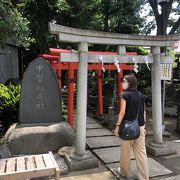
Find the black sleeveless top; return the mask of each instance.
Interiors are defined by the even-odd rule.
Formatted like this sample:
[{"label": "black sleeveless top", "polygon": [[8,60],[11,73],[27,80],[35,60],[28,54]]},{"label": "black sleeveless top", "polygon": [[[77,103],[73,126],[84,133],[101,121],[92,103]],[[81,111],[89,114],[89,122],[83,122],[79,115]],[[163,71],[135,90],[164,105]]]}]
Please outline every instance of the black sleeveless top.
[{"label": "black sleeveless top", "polygon": [[139,103],[138,96],[139,96],[138,94],[140,94],[140,100],[139,109],[138,118],[139,126],[143,126],[145,124],[144,119],[144,96],[141,92],[139,93],[139,91],[135,90],[126,90],[128,91],[123,91],[120,96],[122,98],[126,101],[126,107],[125,114],[123,120],[126,120],[124,119],[131,121],[129,120],[133,120],[137,117],[138,103]]}]

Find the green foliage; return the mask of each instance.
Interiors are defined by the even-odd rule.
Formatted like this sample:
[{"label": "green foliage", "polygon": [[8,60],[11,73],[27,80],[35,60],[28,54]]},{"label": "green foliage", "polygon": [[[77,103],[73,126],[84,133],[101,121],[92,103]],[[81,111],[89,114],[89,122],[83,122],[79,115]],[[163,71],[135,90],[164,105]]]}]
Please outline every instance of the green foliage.
[{"label": "green foliage", "polygon": [[142,0],[128,1],[121,0],[117,1],[114,1],[114,4],[112,10],[112,15],[110,20],[111,28],[114,32],[130,34],[136,33],[137,35],[139,32],[140,26],[141,28],[143,24],[143,20],[139,15],[140,6],[142,2]]},{"label": "green foliage", "polygon": [[[56,20],[58,24],[60,24],[73,27],[81,28],[94,29],[93,27],[98,27],[98,25],[97,25],[99,21],[94,24],[95,22],[99,17],[98,13],[99,9],[100,1],[94,0],[86,1],[88,0],[59,0],[57,5],[58,9],[58,13],[54,20]],[[92,25],[93,23],[94,25],[94,26]]]},{"label": "green foliage", "polygon": [[166,52],[167,50],[167,55],[171,57],[172,57],[173,61],[173,65],[172,65],[174,69],[177,65],[177,63],[175,61],[176,57],[175,59],[175,52],[173,52],[171,48],[167,48]]},{"label": "green foliage", "polygon": [[151,103],[151,97],[152,99],[151,94],[151,73],[145,64],[138,65],[141,66],[137,69],[139,69],[139,71],[136,75],[138,80],[138,90],[139,90],[144,94],[145,98],[145,100],[146,104],[150,105]]},{"label": "green foliage", "polygon": [[2,84],[0,84],[0,109],[4,110],[5,109],[11,107],[15,109],[16,111],[17,109],[19,104],[20,96],[20,85],[14,86],[16,85],[9,84],[11,85],[6,86]]},{"label": "green foliage", "polygon": [[[151,103],[151,73],[147,67],[146,64],[138,64],[139,66],[138,70],[140,71],[136,74],[136,76],[138,80],[138,90],[139,90],[144,94],[145,98],[146,104],[150,105]],[[147,50],[140,46],[128,46],[127,49],[128,52],[135,52],[139,55],[147,55],[148,53],[148,51]]]},{"label": "green foliage", "polygon": [[139,27],[142,26],[142,19],[140,18],[138,13],[142,0],[128,1],[121,0],[117,1],[103,0],[89,0],[91,1],[85,0],[59,0],[58,7],[59,5],[59,13],[57,17],[56,18],[57,23],[60,24],[73,27],[90,29],[108,31],[112,32],[131,33],[138,33],[139,31]]},{"label": "green foliage", "polygon": [[20,89],[21,89],[20,85],[15,86],[15,85],[10,84],[7,86],[0,84],[0,103],[1,119],[3,127],[6,129],[14,122],[16,122],[18,121],[17,117],[19,105],[20,97]]},{"label": "green foliage", "polygon": [[127,52],[135,52],[139,55],[147,55],[148,53],[148,51],[141,46],[128,46],[127,48]]},{"label": "green foliage", "polygon": [[104,79],[103,77],[103,82],[105,85],[110,84],[108,85],[113,86],[114,81],[114,77],[113,79],[112,74],[108,75],[106,72]]},{"label": "green foliage", "polygon": [[[146,64],[139,64],[140,67],[139,68],[138,67],[139,71],[136,76],[137,76],[138,80],[138,88],[144,95],[146,104],[149,105],[153,102],[150,101],[152,100],[151,93],[151,73],[147,67]],[[148,53],[148,51],[142,47],[139,47],[133,46],[130,48],[135,48],[138,55],[147,55]]]},{"label": "green foliage", "polygon": [[62,107],[61,105],[62,111],[62,116],[67,115],[67,107],[64,102],[63,99],[61,103]]},{"label": "green foliage", "polygon": [[33,40],[33,39],[30,38],[30,33],[29,26],[28,28],[29,23],[26,18],[23,17],[18,10],[18,9],[13,6],[10,1],[6,0],[1,0],[0,3],[0,41],[0,45],[3,46],[10,40],[18,45],[21,45],[25,47],[28,47]]},{"label": "green foliage", "polygon": [[62,98],[61,101],[61,111],[62,113],[61,120],[66,121],[67,121],[67,114],[68,112],[67,107],[64,102]]},{"label": "green foliage", "polygon": [[106,102],[109,98],[110,101],[113,96],[113,92],[117,82],[116,79],[116,71],[107,71],[102,75],[104,76],[102,80],[103,82],[102,87],[103,85],[102,89],[103,88],[104,101]]},{"label": "green foliage", "polygon": [[51,36],[49,35],[48,26],[48,22],[55,20],[55,16],[57,16],[58,11],[58,6],[57,8],[58,3],[58,0],[47,0],[43,1],[35,0],[26,0],[24,6],[20,7],[24,17],[26,17],[29,22],[29,26],[31,30],[32,36],[36,41],[36,44],[33,44],[33,47],[32,45],[30,51],[35,51],[39,53],[45,53],[48,48],[49,42],[51,40]]},{"label": "green foliage", "polygon": [[[27,18],[30,23],[29,25],[32,33],[32,37],[36,40],[36,44],[31,45],[31,52],[38,54],[47,52],[49,47],[57,47],[58,43],[55,37],[49,34],[48,27],[48,22],[55,22],[55,23],[67,26],[85,29],[99,30],[104,31],[116,32],[127,33],[139,33],[139,27],[141,27],[143,22],[138,13],[142,0],[128,1],[121,0],[117,1],[103,0],[46,0],[42,1],[36,0],[24,0],[22,1],[17,1],[16,6],[22,12],[23,16]],[[61,43],[60,47],[67,47],[67,44],[63,44]]]}]

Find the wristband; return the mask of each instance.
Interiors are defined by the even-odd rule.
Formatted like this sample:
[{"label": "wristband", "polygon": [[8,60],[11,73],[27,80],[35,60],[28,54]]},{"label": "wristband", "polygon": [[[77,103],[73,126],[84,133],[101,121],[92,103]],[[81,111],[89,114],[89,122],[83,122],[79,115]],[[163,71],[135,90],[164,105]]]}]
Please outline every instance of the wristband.
[{"label": "wristband", "polygon": [[116,124],[116,126],[121,126],[118,124]]}]

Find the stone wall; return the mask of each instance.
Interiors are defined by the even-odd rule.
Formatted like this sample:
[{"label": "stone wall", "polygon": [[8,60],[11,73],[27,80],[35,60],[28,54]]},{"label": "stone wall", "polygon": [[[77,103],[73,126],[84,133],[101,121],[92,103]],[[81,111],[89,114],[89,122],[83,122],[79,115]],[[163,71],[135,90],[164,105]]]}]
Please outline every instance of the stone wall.
[{"label": "stone wall", "polygon": [[10,44],[9,44],[4,47],[0,47],[0,83],[4,83],[10,78],[19,78],[19,74],[18,59],[18,47]]}]

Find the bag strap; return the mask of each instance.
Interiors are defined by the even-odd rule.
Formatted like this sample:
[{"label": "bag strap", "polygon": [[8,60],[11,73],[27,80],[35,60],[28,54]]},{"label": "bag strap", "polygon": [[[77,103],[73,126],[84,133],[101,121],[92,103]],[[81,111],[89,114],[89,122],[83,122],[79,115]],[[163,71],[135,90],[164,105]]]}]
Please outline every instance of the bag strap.
[{"label": "bag strap", "polygon": [[137,115],[136,119],[138,119],[139,112],[140,100],[140,92],[138,90],[138,106]]}]

